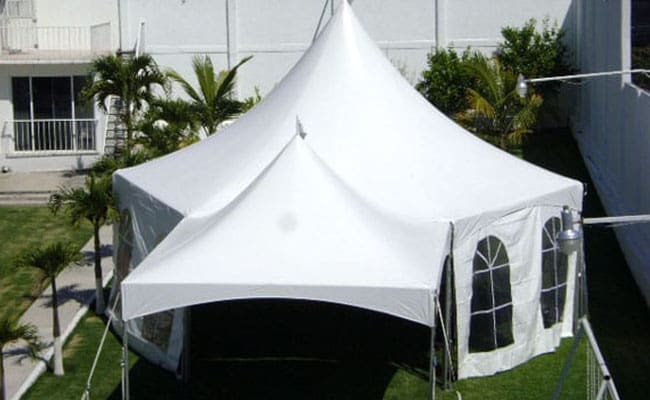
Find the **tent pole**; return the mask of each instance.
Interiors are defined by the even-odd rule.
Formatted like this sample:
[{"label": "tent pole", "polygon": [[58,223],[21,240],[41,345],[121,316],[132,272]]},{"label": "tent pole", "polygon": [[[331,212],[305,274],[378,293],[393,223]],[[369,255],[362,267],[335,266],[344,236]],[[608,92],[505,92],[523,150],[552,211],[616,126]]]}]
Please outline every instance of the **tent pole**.
[{"label": "tent pole", "polygon": [[129,375],[128,344],[128,336],[127,325],[126,321],[123,321],[123,400],[130,400],[129,379]]},{"label": "tent pole", "polygon": [[449,253],[446,266],[445,297],[445,326],[448,331],[447,336],[448,340],[445,340],[445,352],[444,356],[443,385],[444,389],[450,389],[450,374],[451,358],[450,360],[451,351],[450,344],[453,339],[452,330],[452,295],[453,273],[453,258],[454,236],[454,226],[453,222],[450,222],[450,232],[451,232]]},{"label": "tent pole", "polygon": [[450,357],[451,351],[450,347],[451,337],[451,311],[452,293],[451,289],[452,281],[452,259],[450,254],[447,265],[445,295],[445,325],[448,330],[448,340],[445,340],[445,351],[444,355],[443,384],[444,389],[450,389],[450,384],[449,379],[450,375],[450,371],[449,371],[451,363]]},{"label": "tent pole", "polygon": [[431,327],[430,344],[429,380],[430,386],[430,391],[429,400],[435,400],[436,366],[435,344],[436,326],[435,322],[437,311],[434,303],[434,315],[433,326]]},{"label": "tent pole", "polygon": [[191,337],[190,333],[191,325],[191,307],[186,307],[184,313],[183,340],[183,380],[185,384],[189,384],[190,380],[191,368],[191,359],[190,355],[191,351]]}]

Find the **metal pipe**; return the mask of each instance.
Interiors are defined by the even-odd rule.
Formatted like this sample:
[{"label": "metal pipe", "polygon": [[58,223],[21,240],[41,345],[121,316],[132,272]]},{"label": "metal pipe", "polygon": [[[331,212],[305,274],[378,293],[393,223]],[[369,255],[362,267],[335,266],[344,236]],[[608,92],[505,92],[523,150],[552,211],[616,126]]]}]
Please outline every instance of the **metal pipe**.
[{"label": "metal pipe", "polygon": [[602,72],[588,73],[558,76],[537,78],[528,79],[524,79],[524,82],[531,83],[535,83],[552,81],[567,80],[586,78],[593,77],[603,76],[620,75],[630,73],[650,73],[650,70],[646,69],[630,69],[628,70],[608,71]]},{"label": "metal pipe", "polygon": [[588,218],[584,218],[582,222],[585,225],[606,224],[625,223],[643,223],[650,222],[650,214],[642,214],[640,215],[632,215],[622,216],[608,217]]}]

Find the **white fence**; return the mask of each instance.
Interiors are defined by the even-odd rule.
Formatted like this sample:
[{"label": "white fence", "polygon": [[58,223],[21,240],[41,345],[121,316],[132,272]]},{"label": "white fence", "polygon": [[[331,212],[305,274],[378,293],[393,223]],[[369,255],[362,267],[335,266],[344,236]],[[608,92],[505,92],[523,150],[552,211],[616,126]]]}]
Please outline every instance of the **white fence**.
[{"label": "white fence", "polygon": [[64,153],[73,152],[96,151],[97,143],[97,137],[96,132],[97,120],[93,119],[37,119],[35,120],[15,120],[6,122],[4,129],[13,139],[13,153],[60,152]]},{"label": "white fence", "polygon": [[109,23],[91,26],[42,26],[8,23],[0,27],[0,39],[2,50],[11,53],[15,53],[39,51],[66,51],[75,52],[79,51],[97,54],[111,50],[111,32]]}]

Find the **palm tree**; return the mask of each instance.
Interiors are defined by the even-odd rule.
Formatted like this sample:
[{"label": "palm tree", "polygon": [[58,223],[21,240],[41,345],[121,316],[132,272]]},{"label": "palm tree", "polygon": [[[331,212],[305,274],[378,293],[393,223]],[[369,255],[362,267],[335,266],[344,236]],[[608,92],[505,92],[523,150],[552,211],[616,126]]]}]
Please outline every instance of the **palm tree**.
[{"label": "palm tree", "polygon": [[91,65],[90,72],[91,79],[88,80],[88,85],[83,89],[82,94],[88,100],[95,99],[97,105],[103,112],[108,112],[107,99],[111,96],[116,96],[121,100],[120,115],[120,120],[125,126],[127,135],[126,146],[126,153],[130,152],[133,144],[133,135],[138,112],[142,110],[145,104],[153,98],[153,89],[158,86],[162,88],[167,88],[167,80],[165,75],[161,73],[154,59],[150,55],[144,54],[143,55],[125,58],[114,55],[102,56],[94,60]]},{"label": "palm tree", "polygon": [[516,78],[515,74],[502,68],[497,59],[488,59],[483,56],[477,55],[466,67],[472,76],[476,77],[477,87],[468,89],[467,93],[468,109],[455,115],[455,119],[466,128],[487,140],[496,144],[503,150],[509,150],[513,146],[520,145],[525,135],[531,132],[536,120],[538,111],[542,103],[542,97],[533,93],[521,99],[516,92]]},{"label": "palm tree", "polygon": [[156,98],[151,103],[142,121],[138,126],[140,135],[136,141],[146,149],[149,156],[153,158],[170,153],[195,142],[199,140],[197,133],[199,128],[198,117],[192,104],[182,99]]},{"label": "palm tree", "polygon": [[96,293],[96,314],[103,313],[105,306],[103,291],[103,282],[101,264],[101,247],[99,231],[102,226],[111,223],[118,218],[119,214],[116,205],[116,199],[112,191],[112,182],[110,174],[97,178],[92,172],[85,182],[85,187],[61,188],[49,198],[49,207],[55,215],[63,208],[65,215],[69,217],[70,221],[75,228],[79,228],[80,224],[85,220],[92,224],[94,235],[94,265]]},{"label": "palm tree", "polygon": [[4,356],[1,349],[6,345],[18,341],[25,341],[32,352],[40,350],[41,346],[40,339],[37,334],[37,330],[35,326],[31,324],[19,324],[13,319],[6,316],[0,316],[0,400],[6,400],[5,385],[5,380],[3,363],[4,361]]},{"label": "palm tree", "polygon": [[56,282],[56,275],[71,263],[77,263],[81,261],[82,255],[72,243],[55,242],[51,244],[40,247],[31,248],[21,253],[17,261],[18,267],[32,267],[40,270],[42,275],[42,279],[50,281],[52,296],[52,301],[53,323],[52,327],[54,346],[54,374],[58,376],[64,376],[61,335],[58,311],[58,296]]},{"label": "palm tree", "polygon": [[217,74],[210,58],[206,55],[202,57],[198,56],[194,57],[192,63],[194,72],[198,82],[198,89],[195,88],[175,71],[168,71],[168,76],[174,81],[180,84],[183,89],[190,98],[206,135],[214,134],[222,122],[239,114],[243,111],[243,103],[234,98],[235,83],[238,68],[252,58],[252,56],[246,57],[231,69],[221,71]]}]

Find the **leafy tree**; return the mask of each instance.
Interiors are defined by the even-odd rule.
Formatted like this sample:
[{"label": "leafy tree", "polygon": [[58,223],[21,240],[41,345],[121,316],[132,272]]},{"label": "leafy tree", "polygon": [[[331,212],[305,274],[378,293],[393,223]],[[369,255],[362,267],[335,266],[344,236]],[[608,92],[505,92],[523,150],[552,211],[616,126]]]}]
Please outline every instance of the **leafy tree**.
[{"label": "leafy tree", "polygon": [[64,375],[62,349],[61,334],[58,310],[58,296],[56,282],[56,275],[71,263],[79,263],[82,259],[82,255],[72,243],[55,242],[51,244],[40,247],[30,248],[21,253],[16,263],[20,267],[30,267],[40,270],[43,280],[50,281],[52,297],[53,326],[52,324],[54,343],[54,366],[53,370],[55,375],[60,376]]},{"label": "leafy tree", "polygon": [[137,140],[139,144],[143,145],[149,156],[153,158],[170,153],[197,141],[198,141],[199,118],[194,109],[193,105],[184,100],[180,99],[156,98],[151,103],[149,108],[145,114],[142,122],[138,125],[138,129],[141,133]]},{"label": "leafy tree", "polygon": [[234,98],[234,92],[237,73],[238,68],[251,59],[252,56],[246,57],[230,70],[224,70],[216,73],[210,57],[206,56],[200,57],[194,57],[192,63],[193,68],[198,84],[196,89],[175,71],[169,71],[168,76],[174,81],[179,83],[185,92],[190,98],[201,125],[207,136],[215,133],[222,122],[240,114],[243,110],[243,103]]},{"label": "leafy tree", "polygon": [[103,292],[103,281],[101,265],[101,245],[99,233],[101,227],[112,222],[118,218],[119,214],[112,190],[112,180],[110,175],[97,178],[93,173],[86,179],[84,187],[66,188],[61,188],[49,198],[49,207],[55,215],[62,209],[74,227],[78,228],[84,220],[88,221],[93,225],[94,239],[94,267],[96,290],[96,314],[104,313],[105,304]]},{"label": "leafy tree", "polygon": [[570,74],[574,72],[567,61],[568,50],[563,42],[564,32],[555,25],[549,26],[548,20],[544,20],[542,24],[543,30],[539,33],[536,28],[537,24],[536,19],[531,19],[520,28],[508,26],[500,30],[505,42],[498,44],[497,57],[502,67],[516,74],[522,74],[527,78],[531,78]]},{"label": "leafy tree", "polygon": [[474,57],[467,49],[460,57],[452,47],[448,49],[437,49],[428,55],[427,68],[423,71],[421,80],[416,84],[416,88],[425,98],[446,115],[451,116],[465,109],[466,107],[466,95],[467,89],[473,86],[475,81],[473,77],[464,66],[467,63]]},{"label": "leafy tree", "polygon": [[36,327],[31,324],[19,324],[13,319],[3,315],[4,316],[0,316],[0,400],[6,400],[5,385],[5,376],[3,364],[4,360],[4,355],[2,352],[2,348],[6,345],[18,341],[25,341],[31,350],[29,351],[34,353],[41,349],[42,345],[38,336]]},{"label": "leafy tree", "polygon": [[477,87],[468,89],[467,94],[468,109],[457,114],[455,119],[467,129],[491,142],[497,144],[502,150],[513,150],[513,147],[521,144],[525,135],[531,132],[531,128],[535,124],[538,110],[542,103],[542,97],[536,94],[530,94],[521,99],[516,92],[516,74],[502,68],[498,60],[486,58],[482,56],[476,56],[475,60],[466,66],[467,70],[476,79]]},{"label": "leafy tree", "polygon": [[140,56],[125,58],[114,55],[102,56],[94,60],[91,65],[90,72],[91,77],[81,93],[88,100],[95,99],[97,105],[103,112],[108,112],[107,100],[109,96],[117,96],[121,101],[120,120],[124,125],[127,133],[126,144],[126,152],[128,153],[132,150],[134,132],[138,114],[153,97],[153,90],[157,87],[166,88],[168,82],[165,75],[159,69],[156,63],[150,55],[145,54]]}]

